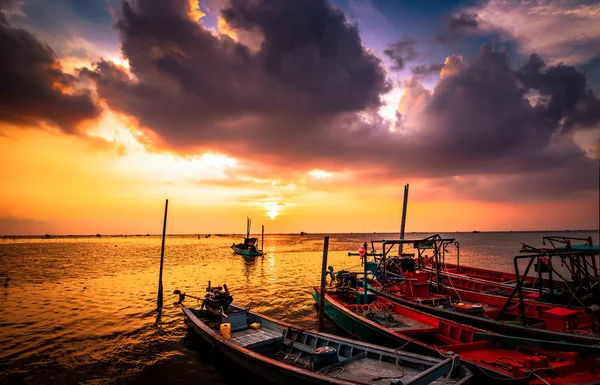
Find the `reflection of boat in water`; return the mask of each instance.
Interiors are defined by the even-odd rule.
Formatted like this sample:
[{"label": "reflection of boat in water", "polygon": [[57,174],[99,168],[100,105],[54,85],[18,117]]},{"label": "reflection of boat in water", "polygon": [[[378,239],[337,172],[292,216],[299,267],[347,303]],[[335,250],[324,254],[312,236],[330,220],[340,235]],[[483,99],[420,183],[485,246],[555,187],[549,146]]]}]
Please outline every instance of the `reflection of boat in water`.
[{"label": "reflection of boat in water", "polygon": [[[263,256],[262,246],[260,250],[257,248],[258,238],[250,238],[250,232],[251,222],[250,218],[247,218],[247,228],[246,237],[243,243],[235,244],[231,246],[232,250],[237,254],[247,257]],[[263,244],[264,246],[264,225],[262,229]]]}]

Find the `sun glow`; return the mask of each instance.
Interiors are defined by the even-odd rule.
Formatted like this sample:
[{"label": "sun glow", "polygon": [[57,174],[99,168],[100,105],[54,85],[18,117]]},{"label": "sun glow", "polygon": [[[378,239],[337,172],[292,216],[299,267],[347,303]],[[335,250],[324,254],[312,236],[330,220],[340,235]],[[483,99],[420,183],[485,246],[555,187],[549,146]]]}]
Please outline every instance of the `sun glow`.
[{"label": "sun glow", "polygon": [[275,219],[280,213],[283,206],[284,205],[278,202],[265,202],[264,201],[263,206],[265,208],[266,212],[270,219]]},{"label": "sun glow", "polygon": [[333,176],[333,173],[318,169],[314,169],[316,170],[312,170],[307,174],[310,176],[317,179],[324,179],[329,178]]}]

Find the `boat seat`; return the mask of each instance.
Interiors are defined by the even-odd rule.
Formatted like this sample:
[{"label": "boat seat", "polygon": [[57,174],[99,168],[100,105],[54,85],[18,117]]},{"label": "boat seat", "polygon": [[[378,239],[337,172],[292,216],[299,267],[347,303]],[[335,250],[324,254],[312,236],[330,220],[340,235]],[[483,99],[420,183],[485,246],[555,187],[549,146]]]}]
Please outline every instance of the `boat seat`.
[{"label": "boat seat", "polygon": [[275,341],[283,341],[283,337],[282,334],[276,331],[265,328],[255,329],[248,328],[244,330],[233,332],[231,338],[231,342],[249,349],[253,349],[263,345],[269,344]]}]

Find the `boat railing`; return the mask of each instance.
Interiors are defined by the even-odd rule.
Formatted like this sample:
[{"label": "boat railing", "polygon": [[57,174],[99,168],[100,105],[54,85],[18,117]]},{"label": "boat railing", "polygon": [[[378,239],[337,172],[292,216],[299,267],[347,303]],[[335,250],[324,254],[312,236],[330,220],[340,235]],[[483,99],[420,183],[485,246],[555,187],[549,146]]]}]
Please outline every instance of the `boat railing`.
[{"label": "boat railing", "polygon": [[[587,268],[588,261],[586,261],[586,257],[590,257],[594,261],[599,252],[595,251],[588,251],[561,249],[537,249],[524,244],[521,251],[533,253],[528,255],[518,255],[513,258],[516,280],[515,286],[496,318],[498,321],[503,316],[508,308],[511,304],[511,300],[518,294],[519,306],[519,311],[521,315],[521,323],[526,327],[528,322],[525,307],[523,293],[524,289],[523,285],[531,268],[535,262],[537,262],[538,284],[539,297],[543,299],[544,291],[544,278],[542,274],[545,269],[548,274],[548,285],[550,297],[553,293],[553,275],[555,275],[564,281],[565,287],[571,296],[565,307],[568,307],[574,302],[587,310],[588,306],[577,293],[583,288],[585,284],[590,284],[586,288],[585,293],[597,299],[600,288],[597,282],[592,283],[589,278],[598,276],[596,268],[592,276]],[[552,263],[552,257],[559,257],[563,263],[567,260],[571,263],[571,267],[577,269],[580,278],[579,282],[570,282],[565,279]],[[520,275],[518,262],[521,260],[529,260],[525,269],[522,275]],[[590,264],[590,267],[595,267]]]}]

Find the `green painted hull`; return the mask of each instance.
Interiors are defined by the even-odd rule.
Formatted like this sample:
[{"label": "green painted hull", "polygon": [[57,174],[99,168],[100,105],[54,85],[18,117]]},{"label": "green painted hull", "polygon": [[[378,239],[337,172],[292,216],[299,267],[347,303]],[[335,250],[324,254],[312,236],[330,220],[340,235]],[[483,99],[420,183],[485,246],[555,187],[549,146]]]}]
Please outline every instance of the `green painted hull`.
[{"label": "green painted hull", "polygon": [[249,257],[262,256],[264,252],[260,251],[253,251],[245,249],[241,249],[236,247],[231,246],[232,250],[237,254],[241,255],[245,257]]},{"label": "green painted hull", "polygon": [[[389,347],[394,348],[401,348],[407,351],[437,357],[443,357],[437,351],[422,344],[417,342],[408,342],[412,340],[407,337],[391,333],[384,328],[379,328],[363,318],[355,315],[345,309],[342,309],[326,300],[325,303],[325,315],[335,324],[340,328],[349,334],[362,341]],[[313,298],[318,305],[319,302],[319,294],[313,293]]]}]

